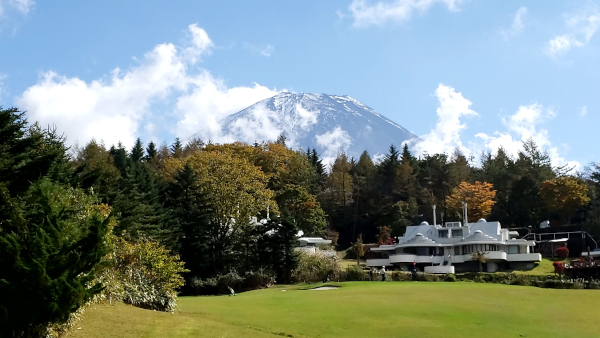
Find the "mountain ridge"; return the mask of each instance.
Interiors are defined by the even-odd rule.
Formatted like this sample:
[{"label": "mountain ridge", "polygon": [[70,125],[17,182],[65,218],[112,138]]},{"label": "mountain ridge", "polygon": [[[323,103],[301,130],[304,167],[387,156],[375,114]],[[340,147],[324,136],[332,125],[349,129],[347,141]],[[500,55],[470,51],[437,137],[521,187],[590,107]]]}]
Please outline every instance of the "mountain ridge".
[{"label": "mountain ridge", "polygon": [[281,133],[285,133],[289,146],[296,148],[315,148],[325,159],[334,157],[342,150],[349,156],[358,157],[366,149],[371,156],[386,153],[391,143],[400,146],[403,142],[417,137],[405,128],[375,111],[368,106],[348,95],[337,95],[283,92],[269,98],[258,102],[221,120],[221,136],[229,142],[238,141],[249,143],[275,140]]}]

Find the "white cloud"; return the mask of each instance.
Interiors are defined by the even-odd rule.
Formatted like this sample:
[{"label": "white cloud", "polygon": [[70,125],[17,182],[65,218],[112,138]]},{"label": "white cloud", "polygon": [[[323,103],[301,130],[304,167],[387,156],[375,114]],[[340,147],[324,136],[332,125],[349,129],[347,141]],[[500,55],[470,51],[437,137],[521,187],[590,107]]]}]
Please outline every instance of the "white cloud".
[{"label": "white cloud", "polygon": [[271,56],[274,50],[274,47],[269,44],[260,46],[248,43],[244,43],[244,47],[249,50],[253,52],[262,56],[269,57]]},{"label": "white cloud", "polygon": [[573,47],[582,47],[583,43],[568,35],[561,35],[563,36],[558,36],[553,39],[549,41],[547,48],[548,53],[552,55],[560,55],[565,53]]},{"label": "white cloud", "polygon": [[401,22],[410,19],[415,11],[423,13],[430,9],[434,4],[439,3],[445,4],[450,11],[459,11],[458,5],[464,0],[396,0],[384,2],[379,1],[375,3],[367,0],[353,0],[349,7],[350,13],[354,20],[353,26],[358,27],[367,27],[373,25],[381,26],[389,21],[394,22]]},{"label": "white cloud", "polygon": [[0,5],[1,7],[8,6],[6,7],[11,7],[20,12],[23,14],[28,14],[33,8],[35,4],[36,3],[32,0],[2,0],[1,2],[0,0]]},{"label": "white cloud", "polygon": [[520,7],[515,14],[513,20],[511,27],[507,30],[502,30],[501,33],[505,40],[508,40],[510,37],[515,36],[521,33],[525,26],[524,21],[528,11],[526,7]]},{"label": "white cloud", "polygon": [[0,105],[4,96],[7,92],[6,86],[4,81],[7,77],[8,76],[4,74],[0,74]]},{"label": "white cloud", "polygon": [[530,105],[520,106],[515,114],[502,119],[502,124],[506,127],[507,131],[503,132],[496,131],[493,136],[488,135],[484,133],[479,133],[475,136],[484,142],[484,148],[490,151],[495,152],[499,147],[503,147],[507,152],[513,156],[517,156],[519,152],[523,150],[522,143],[527,140],[532,139],[541,148],[547,150],[554,165],[563,165],[567,163],[571,166],[579,167],[579,163],[574,161],[568,161],[560,155],[557,147],[553,145],[550,140],[548,130],[540,127],[539,125],[544,123],[549,119],[554,117],[555,113],[551,109],[546,109],[538,103],[535,103]]},{"label": "white cloud", "polygon": [[[523,150],[522,142],[532,138],[539,147],[548,151],[554,165],[562,165],[566,163],[579,169],[579,162],[568,161],[561,155],[559,150],[550,140],[548,130],[539,126],[557,115],[550,109],[546,109],[538,103],[520,106],[514,114],[507,117],[502,118],[502,126],[506,127],[504,131],[496,131],[490,135],[480,132],[475,134],[475,140],[468,143],[468,147],[463,144],[463,134],[467,127],[462,120],[467,117],[477,116],[477,113],[470,109],[472,103],[450,86],[439,84],[436,93],[439,102],[439,106],[436,111],[438,118],[435,128],[415,141],[409,144],[418,156],[426,152],[430,154],[439,153],[445,153],[450,154],[457,148],[467,155],[478,155],[485,151],[495,153],[500,146],[513,156],[517,156],[519,152]],[[568,145],[561,147],[567,149]]]},{"label": "white cloud", "polygon": [[322,147],[324,149],[321,155],[323,160],[323,164],[332,164],[337,156],[341,152],[346,152],[352,143],[351,139],[348,133],[339,126],[337,126],[333,131],[329,131],[325,133],[314,136],[318,146]]},{"label": "white cloud", "polygon": [[552,56],[564,54],[573,47],[582,47],[589,42],[600,27],[600,12],[597,7],[591,6],[583,10],[573,14],[569,14],[565,15],[565,22],[568,32],[569,33],[557,36],[549,41],[546,47],[546,52]]},{"label": "white cloud", "polygon": [[580,117],[582,118],[586,116],[587,114],[587,107],[585,106],[584,105],[581,109],[580,113]]},{"label": "white cloud", "polygon": [[461,139],[461,133],[467,126],[461,122],[461,118],[479,115],[469,108],[472,103],[463,97],[462,93],[456,92],[454,88],[441,84],[439,84],[435,94],[440,104],[436,111],[438,119],[435,128],[431,130],[428,134],[421,136],[419,140],[414,144],[414,148],[417,154],[423,154],[424,152],[433,153],[450,153],[457,147],[466,153],[470,152],[463,145]]},{"label": "white cloud", "polygon": [[[192,66],[211,51],[213,44],[204,30],[193,23],[188,27],[189,41],[184,47],[166,43],[157,45],[140,60],[138,65],[125,72],[116,67],[107,77],[87,82],[75,77],[68,77],[49,71],[42,73],[37,83],[24,91],[16,100],[16,105],[28,112],[29,121],[38,121],[43,125],[54,125],[68,137],[69,144],[84,144],[93,138],[104,141],[108,146],[121,141],[130,148],[138,136],[154,137],[157,133],[172,132],[183,139],[203,127],[213,128],[223,116],[235,112],[276,93],[264,86],[240,87],[228,88],[222,80],[214,77],[207,71]],[[174,96],[176,103],[171,117],[160,116],[152,109],[156,102],[168,103]]]}]

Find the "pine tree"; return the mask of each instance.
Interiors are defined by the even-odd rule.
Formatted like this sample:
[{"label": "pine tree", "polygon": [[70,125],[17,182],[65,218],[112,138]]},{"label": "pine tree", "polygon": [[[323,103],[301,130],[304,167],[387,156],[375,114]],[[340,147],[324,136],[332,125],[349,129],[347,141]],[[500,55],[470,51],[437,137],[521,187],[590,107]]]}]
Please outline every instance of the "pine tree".
[{"label": "pine tree", "polygon": [[276,282],[282,284],[287,284],[291,283],[291,274],[298,264],[298,254],[295,249],[298,230],[293,221],[284,215],[282,217],[269,220],[265,225],[261,227],[261,238],[258,244],[260,258],[262,263],[267,265],[276,275]]},{"label": "pine tree", "polygon": [[397,148],[393,145],[391,145],[388,153],[383,160],[379,165],[380,181],[380,189],[383,195],[392,198],[392,200],[396,200],[395,196],[397,192],[398,185],[397,178],[398,168],[400,167],[399,154]]},{"label": "pine tree", "polygon": [[112,155],[114,164],[121,174],[121,176],[126,176],[126,171],[128,167],[128,162],[130,159],[128,156],[127,151],[124,147],[120,141],[115,149],[114,145],[110,147],[109,153]]},{"label": "pine tree", "polygon": [[119,182],[119,192],[113,203],[113,210],[119,219],[119,223],[115,229],[115,233],[120,234],[124,231],[134,238],[141,236],[151,237],[156,240],[162,239],[164,232],[162,228],[162,223],[164,216],[164,212],[160,203],[159,192],[160,194],[160,185],[158,177],[150,170],[149,165],[143,162],[134,162],[132,153],[126,162],[129,166],[125,169],[125,173],[121,178]]},{"label": "pine tree", "polygon": [[135,162],[136,163],[142,161],[144,157],[144,148],[142,143],[140,139],[138,138],[134,146],[131,151],[130,157],[131,161]]},{"label": "pine tree", "polygon": [[146,152],[147,154],[145,158],[146,162],[151,162],[157,155],[157,149],[155,143],[151,141],[146,148]]},{"label": "pine tree", "polygon": [[212,247],[209,223],[210,208],[205,195],[201,193],[197,183],[197,176],[192,167],[186,163],[175,175],[173,180],[167,184],[164,205],[168,212],[168,222],[167,245],[175,251],[179,253],[187,268],[191,271],[189,276],[208,277],[218,271],[218,267],[212,265]]}]

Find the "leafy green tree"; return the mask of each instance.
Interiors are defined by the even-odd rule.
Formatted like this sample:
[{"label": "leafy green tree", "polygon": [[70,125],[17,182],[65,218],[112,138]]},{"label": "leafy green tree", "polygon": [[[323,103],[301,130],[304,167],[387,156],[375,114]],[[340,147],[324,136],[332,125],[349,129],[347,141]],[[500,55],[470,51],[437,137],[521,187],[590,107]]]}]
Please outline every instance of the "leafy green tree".
[{"label": "leafy green tree", "polygon": [[357,261],[357,265],[360,265],[360,259],[363,255],[364,257],[365,251],[362,236],[363,235],[359,235],[355,242],[353,243],[351,247],[351,251],[356,255]]},{"label": "leafy green tree", "polygon": [[297,225],[298,229],[303,231],[308,236],[322,236],[327,226],[325,215],[319,203],[314,196],[309,193],[303,186],[290,184],[280,191],[279,195],[275,198],[278,204],[280,212],[285,213],[289,219]]}]

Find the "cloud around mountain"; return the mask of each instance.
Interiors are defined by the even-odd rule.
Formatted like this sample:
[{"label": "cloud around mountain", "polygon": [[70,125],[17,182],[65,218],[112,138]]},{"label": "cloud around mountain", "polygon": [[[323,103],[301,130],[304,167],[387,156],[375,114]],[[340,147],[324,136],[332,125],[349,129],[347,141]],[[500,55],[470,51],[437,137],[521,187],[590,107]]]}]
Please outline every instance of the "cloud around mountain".
[{"label": "cloud around mountain", "polygon": [[[67,136],[69,144],[85,144],[93,138],[112,146],[120,141],[127,147],[131,147],[137,137],[160,142],[174,136],[186,138],[196,132],[217,142],[274,140],[281,132],[292,128],[289,141],[290,145],[299,147],[314,146],[328,159],[335,157],[340,150],[358,156],[365,148],[374,157],[380,156],[392,143],[398,146],[415,136],[407,130],[386,119],[355,99],[344,96],[326,96],[325,104],[320,107],[311,104],[322,99],[315,95],[307,95],[300,101],[255,103],[276,97],[282,100],[295,95],[256,83],[246,86],[230,87],[221,79],[202,67],[202,59],[211,55],[215,47],[207,32],[196,24],[190,24],[186,32],[187,38],[182,44],[163,43],[156,46],[139,59],[137,65],[126,70],[116,68],[104,77],[90,81],[59,74],[51,70],[41,73],[37,82],[16,98],[15,105],[28,113],[28,118],[44,125],[54,125]],[[557,145],[553,144],[543,124],[554,116],[555,112],[535,102],[517,107],[514,114],[500,118],[504,129],[490,134],[468,130],[468,120],[479,115],[470,108],[471,102],[451,86],[439,84],[435,92],[438,102],[436,127],[410,143],[417,154],[443,152],[450,153],[456,148],[476,157],[484,151],[494,152],[500,145],[515,156],[520,149],[522,141],[531,138],[548,150],[555,164],[563,164],[567,161]],[[283,105],[294,114],[275,115],[273,107]],[[382,128],[403,129],[402,136],[381,132]],[[379,121],[378,125],[359,122],[365,116],[370,116],[371,121]],[[252,118],[240,118],[239,111],[249,115],[251,105]],[[335,117],[348,116],[339,121]]]}]

